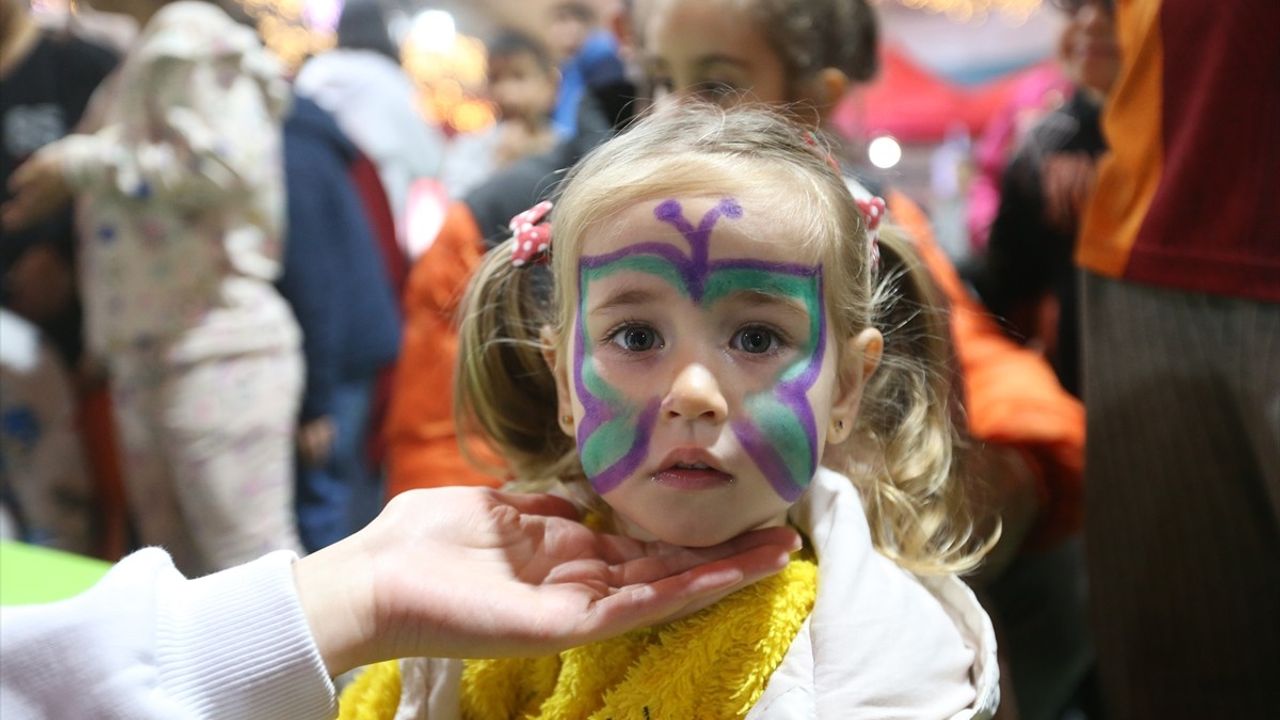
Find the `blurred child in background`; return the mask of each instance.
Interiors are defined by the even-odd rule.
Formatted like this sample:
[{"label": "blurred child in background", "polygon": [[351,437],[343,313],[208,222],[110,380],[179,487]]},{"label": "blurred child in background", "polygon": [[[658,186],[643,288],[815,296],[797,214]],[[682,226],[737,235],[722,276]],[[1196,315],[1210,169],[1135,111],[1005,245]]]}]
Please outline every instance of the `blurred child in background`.
[{"label": "blurred child in background", "polygon": [[1002,175],[1000,205],[990,232],[984,267],[975,283],[986,305],[1005,321],[1012,334],[1030,346],[1041,350],[1053,365],[1064,388],[1080,396],[1077,273],[1072,259],[1078,228],[1092,184],[1097,158],[1107,149],[1100,125],[1101,108],[1119,72],[1120,63],[1112,6],[1108,0],[1058,0],[1067,18],[1059,44],[1059,55],[1075,89],[1067,102],[1034,125]]},{"label": "blurred child in background", "polygon": [[285,209],[280,124],[289,97],[276,59],[264,50],[253,31],[238,24],[216,4],[186,0],[99,0],[97,9],[127,14],[142,30],[106,86],[100,130],[73,134],[39,149],[10,179],[15,196],[4,207],[5,227],[27,227],[77,200],[88,350],[107,362],[124,455],[125,487],[140,542],[166,546],[183,572],[199,574],[245,562],[275,548],[299,549],[293,511],[293,440],[302,374],[298,327],[289,308],[272,284],[279,272]]},{"label": "blurred child in background", "polygon": [[460,136],[454,140],[445,158],[441,180],[451,198],[461,198],[497,171],[524,157],[542,153],[552,149],[559,137],[550,124],[558,86],[558,74],[546,49],[531,37],[510,31],[500,35],[488,45],[488,94],[496,110],[497,122],[493,127],[483,132]]},{"label": "blurred child in background", "polygon": [[549,34],[552,53],[559,64],[560,74],[560,85],[553,113],[553,126],[563,137],[572,137],[578,131],[578,116],[583,97],[589,93],[589,88],[599,84],[596,74],[613,72],[619,50],[617,38],[606,28],[606,21],[599,8],[590,0],[565,0],[552,6],[549,22]]},{"label": "blurred child in background", "polygon": [[349,0],[343,8],[337,28],[338,47],[313,58],[300,69],[295,83],[296,93],[310,98],[334,116],[343,132],[375,165],[391,206],[402,247],[407,247],[406,211],[411,188],[417,180],[438,177],[445,143],[444,133],[424,120],[418,109],[417,90],[400,63],[400,55],[389,34],[386,13],[378,0]]}]

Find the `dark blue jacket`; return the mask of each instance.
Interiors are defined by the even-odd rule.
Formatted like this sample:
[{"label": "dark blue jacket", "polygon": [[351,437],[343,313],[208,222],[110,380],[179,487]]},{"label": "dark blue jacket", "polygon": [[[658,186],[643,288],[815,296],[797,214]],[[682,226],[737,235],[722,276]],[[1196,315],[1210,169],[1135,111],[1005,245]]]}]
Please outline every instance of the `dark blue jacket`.
[{"label": "dark blue jacket", "polygon": [[394,360],[399,352],[401,320],[399,310],[363,207],[348,171],[357,151],[329,114],[307,98],[295,96],[293,107],[284,124],[284,155],[287,196],[287,229],[283,273],[277,286],[292,306],[303,332],[306,381],[301,413],[304,422],[332,413],[332,394],[337,383],[370,378]]}]

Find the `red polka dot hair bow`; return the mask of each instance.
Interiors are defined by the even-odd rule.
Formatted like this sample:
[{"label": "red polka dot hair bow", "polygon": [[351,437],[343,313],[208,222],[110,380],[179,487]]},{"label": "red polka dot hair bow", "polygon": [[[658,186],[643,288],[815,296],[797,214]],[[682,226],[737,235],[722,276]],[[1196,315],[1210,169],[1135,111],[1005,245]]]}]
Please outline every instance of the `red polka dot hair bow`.
[{"label": "red polka dot hair bow", "polygon": [[550,259],[551,236],[551,223],[542,221],[553,207],[552,201],[542,201],[511,219],[509,227],[513,234],[512,266],[519,268],[529,265],[546,264]]},{"label": "red polka dot hair bow", "polygon": [[879,227],[886,210],[886,203],[882,198],[873,196],[868,198],[855,198],[855,202],[865,222],[869,245],[870,261],[873,266],[878,266],[880,261],[878,243]]},{"label": "red polka dot hair bow", "polygon": [[819,143],[817,136],[814,132],[806,130],[802,133],[802,137],[806,145],[810,147],[813,151],[823,158],[827,165],[838,175],[842,175],[842,171],[833,154]]}]

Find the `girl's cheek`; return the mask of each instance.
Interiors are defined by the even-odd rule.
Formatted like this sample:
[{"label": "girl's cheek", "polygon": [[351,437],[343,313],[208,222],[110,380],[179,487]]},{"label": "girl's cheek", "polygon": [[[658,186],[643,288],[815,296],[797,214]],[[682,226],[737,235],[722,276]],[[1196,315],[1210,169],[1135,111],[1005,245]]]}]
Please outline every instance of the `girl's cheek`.
[{"label": "girl's cheek", "polygon": [[596,492],[604,496],[630,476],[645,458],[658,406],[658,399],[637,397],[644,394],[643,383],[612,383],[600,374],[598,365],[592,357],[584,360],[575,384],[578,389],[578,401],[582,409],[581,420],[576,427],[576,438],[583,469]]},{"label": "girl's cheek", "polygon": [[820,454],[825,445],[827,433],[830,429],[832,407],[841,391],[838,380],[840,370],[837,353],[829,348],[823,360],[823,369],[805,395],[805,400],[813,410],[816,434],[815,438],[816,446]]},{"label": "girl's cheek", "polygon": [[735,396],[744,397],[765,393],[770,393],[778,387],[787,370],[791,368],[795,362],[794,358],[780,358],[768,361],[739,359],[735,361],[732,373],[723,373],[725,379],[722,385],[725,391]]},{"label": "girl's cheek", "polygon": [[657,358],[640,359],[619,357],[608,349],[597,349],[596,353],[586,360],[591,365],[583,369],[588,376],[594,375],[594,380],[598,383],[606,385],[615,397],[638,403],[656,393],[656,377],[660,368]]}]

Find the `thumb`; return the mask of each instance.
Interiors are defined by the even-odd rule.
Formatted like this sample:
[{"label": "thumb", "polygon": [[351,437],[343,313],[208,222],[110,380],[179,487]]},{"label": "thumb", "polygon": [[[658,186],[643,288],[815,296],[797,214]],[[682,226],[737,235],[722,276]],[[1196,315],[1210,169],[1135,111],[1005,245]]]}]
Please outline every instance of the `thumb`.
[{"label": "thumb", "polygon": [[787,548],[765,544],[732,557],[692,568],[676,575],[652,582],[626,586],[596,603],[592,617],[579,625],[579,631],[586,637],[579,639],[586,642],[642,627],[647,627],[687,616],[748,585],[782,570],[791,558]]},{"label": "thumb", "polygon": [[573,503],[563,498],[554,495],[543,493],[513,493],[494,491],[493,495],[499,501],[512,507],[524,514],[559,517],[574,520],[580,518],[580,513]]},{"label": "thumb", "polygon": [[9,231],[15,231],[23,229],[26,225],[28,212],[25,206],[29,204],[21,195],[15,194],[15,198],[0,206],[0,228]]},{"label": "thumb", "polygon": [[16,194],[25,186],[31,183],[33,177],[37,172],[35,155],[25,161],[13,171],[8,181],[7,186],[10,191]]}]

